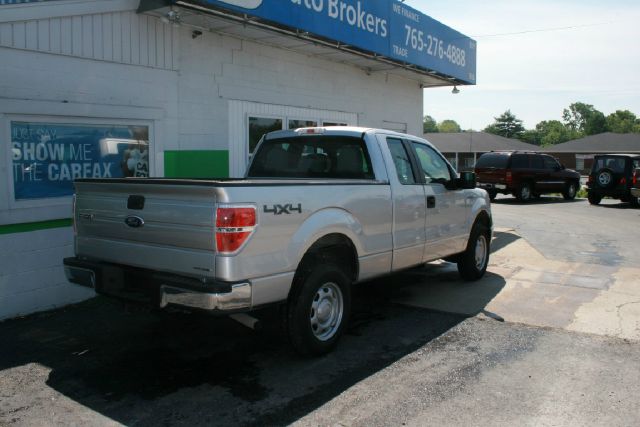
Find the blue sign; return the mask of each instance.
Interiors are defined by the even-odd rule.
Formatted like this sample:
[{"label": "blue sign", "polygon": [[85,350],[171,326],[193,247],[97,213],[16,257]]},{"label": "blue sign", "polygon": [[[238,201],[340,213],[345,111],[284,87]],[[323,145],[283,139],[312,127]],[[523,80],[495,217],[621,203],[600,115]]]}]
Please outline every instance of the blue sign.
[{"label": "blue sign", "polygon": [[213,9],[224,9],[264,19],[283,26],[304,31],[411,65],[417,66],[471,84],[476,83],[476,42],[468,37],[416,10],[396,0],[363,1],[359,0],[173,0],[177,4],[191,4]]},{"label": "blue sign", "polygon": [[68,196],[73,194],[73,180],[80,178],[111,178],[136,176],[143,177],[149,176],[148,127],[143,126],[88,125],[33,122],[11,122],[11,140],[14,192],[15,200],[22,200]]}]

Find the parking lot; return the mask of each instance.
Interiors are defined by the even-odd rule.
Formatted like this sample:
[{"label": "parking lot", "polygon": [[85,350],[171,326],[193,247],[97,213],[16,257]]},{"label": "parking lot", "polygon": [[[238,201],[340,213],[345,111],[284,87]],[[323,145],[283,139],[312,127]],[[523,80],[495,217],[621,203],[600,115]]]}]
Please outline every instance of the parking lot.
[{"label": "parking lot", "polygon": [[462,283],[453,264],[439,262],[359,286],[354,294],[354,313],[348,332],[334,353],[320,359],[300,359],[291,351],[279,329],[279,315],[274,309],[261,314],[265,328],[255,332],[230,320],[180,315],[167,317],[122,309],[119,305],[99,298],[65,309],[0,323],[0,425],[284,425],[294,423],[298,425],[603,425],[628,426],[640,424],[640,265],[640,210],[608,199],[599,206],[590,206],[584,199],[569,202],[549,196],[522,206],[512,198],[499,196],[493,206],[496,231],[488,274],[480,283]]}]

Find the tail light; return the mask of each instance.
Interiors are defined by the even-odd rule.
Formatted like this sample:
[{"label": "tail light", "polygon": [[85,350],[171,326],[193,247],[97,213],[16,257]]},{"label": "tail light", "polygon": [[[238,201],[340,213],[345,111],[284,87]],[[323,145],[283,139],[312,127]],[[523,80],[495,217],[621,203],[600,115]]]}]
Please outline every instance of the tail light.
[{"label": "tail light", "polygon": [[506,174],[506,180],[507,184],[511,184],[513,179],[511,171],[507,171]]},{"label": "tail light", "polygon": [[218,253],[227,254],[231,254],[238,251],[248,239],[255,229],[256,223],[256,211],[255,207],[218,207],[216,215],[216,248]]},{"label": "tail light", "polygon": [[632,181],[633,186],[636,186],[638,182],[638,170],[635,170],[633,174]]},{"label": "tail light", "polygon": [[621,185],[625,185],[626,183],[626,178],[622,177],[624,178],[621,178],[620,183]]}]

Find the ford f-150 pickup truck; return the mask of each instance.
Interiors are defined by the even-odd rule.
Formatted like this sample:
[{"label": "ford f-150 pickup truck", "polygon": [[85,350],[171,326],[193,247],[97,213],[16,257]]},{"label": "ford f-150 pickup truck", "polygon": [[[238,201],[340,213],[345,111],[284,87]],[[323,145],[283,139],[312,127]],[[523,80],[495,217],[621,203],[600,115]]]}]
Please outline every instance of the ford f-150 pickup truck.
[{"label": "ford f-150 pickup truck", "polygon": [[75,257],[63,260],[69,281],[94,288],[97,293],[162,308],[173,306],[185,309],[231,314],[248,312],[270,304],[282,304],[287,333],[294,348],[304,355],[319,355],[332,350],[350,317],[350,285],[442,258],[456,263],[463,279],[478,280],[486,272],[493,227],[488,193],[475,187],[474,173],[457,174],[443,156],[424,139],[390,131],[350,127],[326,127],[273,132],[264,136],[257,147],[244,179],[212,180],[145,178],[109,179],[80,179],[75,182],[74,213]]}]

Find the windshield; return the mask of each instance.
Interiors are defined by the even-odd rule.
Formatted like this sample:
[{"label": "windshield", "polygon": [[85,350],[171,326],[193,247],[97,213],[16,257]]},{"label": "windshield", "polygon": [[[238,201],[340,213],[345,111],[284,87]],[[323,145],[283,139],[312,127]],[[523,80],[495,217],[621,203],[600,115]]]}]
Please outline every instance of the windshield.
[{"label": "windshield", "polygon": [[269,140],[264,141],[259,147],[248,172],[248,177],[253,178],[273,177],[294,178],[316,178],[373,179],[374,177],[369,156],[364,142],[361,138],[340,136],[317,135]]}]

